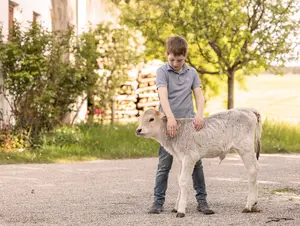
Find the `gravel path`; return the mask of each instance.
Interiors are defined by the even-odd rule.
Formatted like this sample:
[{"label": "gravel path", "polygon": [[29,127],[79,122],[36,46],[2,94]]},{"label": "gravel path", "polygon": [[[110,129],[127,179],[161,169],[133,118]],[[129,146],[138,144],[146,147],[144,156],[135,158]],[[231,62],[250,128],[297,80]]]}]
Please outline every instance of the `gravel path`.
[{"label": "gravel path", "polygon": [[176,218],[174,213],[171,213],[177,194],[177,173],[178,165],[175,163],[170,174],[169,183],[164,212],[158,215],[150,215],[146,213],[152,202],[153,188],[157,162],[157,158],[150,158],[131,160],[105,160],[68,164],[39,164],[17,165],[0,165],[0,195],[1,199],[0,212],[0,225],[89,225],[118,226],[135,225],[139,226],[192,225],[228,225],[232,226],[249,225],[300,225],[300,155],[262,155],[260,161],[259,186],[259,201],[258,206],[263,212],[246,214],[241,212],[245,206],[247,191],[247,175],[241,160],[236,154],[229,154],[220,166],[218,159],[207,159],[203,160],[207,184],[208,200],[212,209],[216,211],[215,215],[206,216],[196,211],[196,204],[192,185],[189,191],[186,217],[181,219]]}]

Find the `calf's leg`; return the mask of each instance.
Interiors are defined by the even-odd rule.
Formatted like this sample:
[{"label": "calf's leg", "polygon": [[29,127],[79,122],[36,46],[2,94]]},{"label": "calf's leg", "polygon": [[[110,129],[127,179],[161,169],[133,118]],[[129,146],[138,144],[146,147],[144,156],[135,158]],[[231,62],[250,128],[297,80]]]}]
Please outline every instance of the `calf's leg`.
[{"label": "calf's leg", "polygon": [[255,212],[257,211],[256,206],[258,198],[258,194],[257,177],[259,168],[258,163],[253,150],[245,152],[241,155],[241,157],[246,168],[248,172],[248,181],[249,189],[247,201],[245,208],[243,211],[244,213],[249,212]]},{"label": "calf's leg", "polygon": [[187,196],[187,189],[189,182],[191,179],[193,170],[195,165],[195,161],[186,157],[184,157],[181,166],[181,171],[179,179],[179,187],[180,191],[178,205],[177,213],[176,217],[184,217],[185,215],[186,206]]},{"label": "calf's leg", "polygon": [[[171,211],[177,213],[179,203],[180,197],[180,187],[179,186],[178,192],[177,198],[174,209]],[[180,176],[181,174],[182,166],[182,162],[180,162],[180,168],[177,180],[178,180],[178,187],[179,185]]]}]

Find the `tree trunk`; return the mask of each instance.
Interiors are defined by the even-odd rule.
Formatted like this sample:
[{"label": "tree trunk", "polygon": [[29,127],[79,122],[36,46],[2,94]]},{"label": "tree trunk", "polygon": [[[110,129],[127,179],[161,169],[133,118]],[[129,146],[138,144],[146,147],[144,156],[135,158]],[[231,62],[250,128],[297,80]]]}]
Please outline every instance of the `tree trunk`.
[{"label": "tree trunk", "polygon": [[228,75],[228,95],[227,108],[230,109],[234,108],[234,72],[229,72]]},{"label": "tree trunk", "polygon": [[111,115],[111,125],[114,125],[115,121],[115,117],[116,107],[116,102],[114,97],[111,101],[111,110],[112,108]]}]

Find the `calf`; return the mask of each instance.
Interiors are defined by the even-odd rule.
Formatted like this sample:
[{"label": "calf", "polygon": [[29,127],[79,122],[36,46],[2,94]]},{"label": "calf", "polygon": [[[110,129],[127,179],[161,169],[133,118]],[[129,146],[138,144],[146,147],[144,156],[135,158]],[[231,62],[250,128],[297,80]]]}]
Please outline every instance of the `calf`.
[{"label": "calf", "polygon": [[192,118],[184,119],[177,119],[177,134],[173,137],[169,136],[167,132],[167,119],[163,113],[152,109],[145,111],[139,118],[139,125],[136,131],[136,135],[140,137],[151,138],[159,142],[174,158],[180,162],[181,168],[179,178],[179,191],[175,208],[177,212],[177,217],[185,217],[187,193],[187,186],[192,174],[195,163],[202,158],[210,158],[219,157],[222,162],[226,155],[233,149],[240,155],[248,172],[249,190],[246,206],[243,212],[252,212],[256,211],[256,207],[258,196],[257,184],[258,164],[258,160],[261,147],[261,134],[262,130],[260,113],[257,110],[249,108],[241,108],[239,109],[233,109],[214,114],[204,119],[204,125],[202,129],[197,132],[194,127]]}]

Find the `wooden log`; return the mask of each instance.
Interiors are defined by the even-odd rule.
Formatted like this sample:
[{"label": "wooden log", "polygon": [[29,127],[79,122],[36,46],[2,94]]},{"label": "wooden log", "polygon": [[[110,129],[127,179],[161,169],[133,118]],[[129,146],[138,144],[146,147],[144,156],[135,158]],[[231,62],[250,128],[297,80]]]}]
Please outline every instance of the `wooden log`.
[{"label": "wooden log", "polygon": [[138,87],[141,88],[147,87],[149,85],[145,83],[140,83]]},{"label": "wooden log", "polygon": [[138,94],[139,99],[140,98],[149,97],[157,97],[158,99],[158,93],[154,92],[156,93],[151,92],[153,93],[142,93]]},{"label": "wooden log", "polygon": [[156,82],[156,77],[144,78],[139,77],[138,79],[137,79],[139,83],[143,83]]},{"label": "wooden log", "polygon": [[156,85],[156,81],[152,81],[148,83],[151,87],[152,86]]},{"label": "wooden log", "polygon": [[129,101],[120,101],[122,102],[117,102],[117,107],[122,106],[129,106],[127,107],[131,106],[129,107],[135,108],[136,104],[135,106],[135,102]]},{"label": "wooden log", "polygon": [[156,86],[148,86],[150,87],[139,88],[135,91],[139,94],[139,93],[143,93],[145,91],[149,91],[151,90],[154,91],[152,90],[156,91]]},{"label": "wooden log", "polygon": [[144,98],[140,99],[138,103],[145,103],[149,100],[147,98]]},{"label": "wooden log", "polygon": [[136,106],[134,107],[122,105],[118,107],[117,110],[120,110],[125,111],[123,110],[128,111],[136,110]]},{"label": "wooden log", "polygon": [[140,72],[139,77],[146,78],[156,77],[155,73],[141,73]]},{"label": "wooden log", "polygon": [[140,101],[137,105],[138,108],[147,107],[154,107],[159,105],[159,101],[151,101],[153,102],[140,103]]},{"label": "wooden log", "polygon": [[118,101],[124,101],[122,100],[132,101],[136,102],[137,100],[137,96],[132,94],[130,95],[118,95],[116,99]]}]

